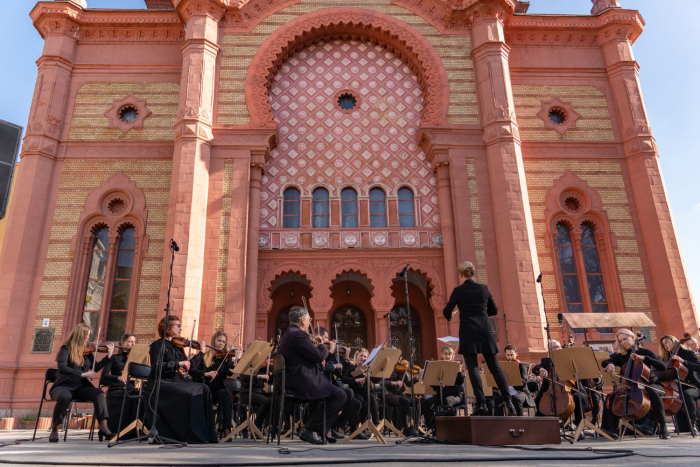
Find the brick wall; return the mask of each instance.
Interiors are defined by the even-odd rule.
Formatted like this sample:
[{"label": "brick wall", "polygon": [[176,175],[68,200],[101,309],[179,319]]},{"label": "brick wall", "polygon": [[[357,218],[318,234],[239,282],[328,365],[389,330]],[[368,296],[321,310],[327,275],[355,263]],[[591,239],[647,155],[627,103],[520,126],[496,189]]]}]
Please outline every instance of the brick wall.
[{"label": "brick wall", "polygon": [[476,256],[475,262],[475,266],[477,270],[477,278],[478,282],[483,284],[488,285],[485,256],[482,231],[480,210],[479,205],[477,189],[476,174],[473,158],[466,158],[467,172],[467,178],[468,182],[473,231]]},{"label": "brick wall", "polygon": [[222,210],[220,222],[220,231],[218,251],[219,251],[218,260],[216,292],[215,330],[219,330],[224,328],[224,319],[226,300],[227,275],[230,226],[231,204],[231,195],[233,171],[233,160],[226,160],[224,168],[224,181],[222,197]]},{"label": "brick wall", "polygon": [[[614,141],[614,136],[606,98],[604,93],[593,86],[513,85],[512,88],[520,134],[522,141]],[[545,128],[544,121],[536,115],[542,108],[541,102],[550,100],[555,97],[572,104],[572,108],[582,116],[576,122],[576,128],[570,129],[561,136],[556,130]]]},{"label": "brick wall", "polygon": [[[284,9],[268,17],[249,33],[233,34],[225,35],[222,42],[218,96],[219,102],[217,118],[217,124],[249,124],[250,118],[245,101],[244,87],[247,72],[252,59],[265,39],[276,30],[291,20],[309,12],[340,5],[333,4],[327,0],[308,0]],[[356,7],[378,11],[392,16],[412,26],[431,43],[440,57],[448,75],[450,90],[450,102],[447,121],[452,124],[479,124],[469,35],[443,35],[426,21],[408,10],[392,5],[389,0],[350,0],[341,4],[345,7]]]},{"label": "brick wall", "polygon": [[42,318],[51,318],[51,326],[56,329],[55,341],[60,342],[74,252],[70,251],[71,240],[77,233],[79,216],[84,207],[86,196],[118,171],[123,171],[144,192],[148,214],[146,232],[149,237],[149,248],[143,254],[134,333],[141,339],[153,339],[156,322],[163,257],[164,240],[172,167],[172,161],[104,161],[76,160],[64,162],[62,170],[49,244],[36,319],[35,327],[41,327]]},{"label": "brick wall", "polygon": [[[69,135],[70,140],[173,140],[179,97],[179,85],[174,83],[117,83],[91,82],[83,85],[77,93]],[[143,127],[131,129],[124,134],[120,128],[108,128],[109,120],[104,114],[112,105],[115,100],[124,98],[132,93],[137,99],[146,99],[146,106],[152,112],[144,121]]]},{"label": "brick wall", "polygon": [[[617,247],[614,252],[624,304],[624,312],[643,312],[652,319],[649,297],[646,289],[638,247],[621,169],[618,161],[590,161],[592,162],[541,160],[529,160],[524,162],[527,183],[540,267],[543,274],[543,283],[549,321],[555,322],[560,305],[557,289],[560,285],[554,274],[552,252],[544,243],[546,229],[544,214],[546,193],[567,169],[571,171],[599,193],[610,224],[610,229],[617,237]],[[652,340],[656,339],[652,328]]]}]

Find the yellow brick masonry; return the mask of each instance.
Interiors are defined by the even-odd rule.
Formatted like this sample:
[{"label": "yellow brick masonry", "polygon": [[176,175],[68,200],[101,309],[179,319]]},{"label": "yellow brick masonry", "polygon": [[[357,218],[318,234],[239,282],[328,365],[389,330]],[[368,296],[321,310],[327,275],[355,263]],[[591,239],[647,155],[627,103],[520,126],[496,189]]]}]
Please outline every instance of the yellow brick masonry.
[{"label": "yellow brick masonry", "polygon": [[233,160],[226,160],[224,170],[224,188],[222,198],[222,211],[220,223],[219,251],[217,272],[216,295],[215,329],[223,329],[224,325],[224,320],[226,300],[227,273],[228,267],[228,257],[230,226],[231,202],[231,197],[233,170]]},{"label": "yellow brick masonry", "polygon": [[483,238],[477,188],[475,167],[473,158],[466,158],[467,172],[467,176],[470,199],[470,205],[472,216],[472,220],[476,258],[477,277],[479,282],[488,285]]},{"label": "yellow brick masonry", "polygon": [[[249,33],[237,34],[227,34],[222,40],[220,74],[218,94],[219,101],[217,120],[217,124],[249,124],[250,120],[244,92],[246,75],[252,59],[262,43],[273,32],[294,18],[313,11],[340,6],[339,2],[333,2],[326,0],[306,0],[301,3],[284,9],[267,18]],[[470,39],[468,35],[443,35],[426,21],[408,10],[392,5],[389,0],[350,0],[342,3],[342,6],[368,9],[385,13],[412,26],[431,43],[442,60],[449,80],[450,102],[447,119],[449,124],[479,124],[473,69],[470,46]]]},{"label": "yellow brick masonry", "polygon": [[[172,140],[174,136],[174,125],[176,121],[179,97],[179,84],[162,82],[156,83],[117,83],[91,82],[85,84],[78,90],[69,133],[69,140],[140,140],[144,141],[161,140]],[[146,106],[152,113],[144,121],[143,127],[131,129],[125,134],[118,128],[108,128],[109,120],[104,114],[112,105],[114,101],[125,97],[132,93],[137,99],[146,99]]]},{"label": "yellow brick masonry", "polygon": [[71,240],[77,234],[79,214],[84,208],[85,200],[89,193],[118,171],[122,171],[144,192],[148,214],[146,232],[149,237],[149,248],[143,254],[134,332],[139,339],[152,339],[156,323],[164,246],[164,240],[172,167],[172,161],[100,161],[79,160],[65,162],[62,171],[51,232],[46,266],[43,277],[35,326],[40,327],[43,318],[51,318],[51,325],[56,328],[56,339],[60,340],[73,258],[70,248]]},{"label": "yellow brick masonry", "polygon": [[567,169],[571,171],[599,193],[603,202],[603,208],[607,213],[611,231],[615,233],[617,240],[617,246],[614,250],[625,309],[626,312],[644,312],[651,318],[649,297],[646,289],[638,247],[620,165],[617,161],[594,161],[588,162],[565,160],[526,160],[524,164],[539,261],[543,276],[544,293],[550,320],[555,320],[560,306],[557,289],[559,285],[554,274],[552,252],[544,243],[546,229],[544,216],[546,193]]},{"label": "yellow brick masonry", "polygon": [[[603,92],[591,86],[512,85],[513,94],[520,134],[522,141],[614,141],[614,136],[606,98]],[[562,135],[553,129],[546,129],[543,120],[536,115],[542,108],[541,101],[548,101],[554,97],[558,97],[561,101],[571,102],[573,109],[582,116],[576,121],[576,127],[567,131]]]}]

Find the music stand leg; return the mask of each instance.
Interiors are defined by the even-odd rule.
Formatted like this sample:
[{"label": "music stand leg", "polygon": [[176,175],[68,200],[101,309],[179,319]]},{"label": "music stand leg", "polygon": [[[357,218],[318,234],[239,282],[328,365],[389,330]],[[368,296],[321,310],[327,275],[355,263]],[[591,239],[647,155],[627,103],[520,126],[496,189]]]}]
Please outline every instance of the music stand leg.
[{"label": "music stand leg", "polygon": [[365,371],[365,376],[367,388],[367,420],[360,425],[352,434],[343,441],[343,445],[356,437],[365,430],[370,430],[376,437],[377,441],[381,444],[387,444],[380,432],[374,424],[371,417],[370,400],[370,388],[369,367]]},{"label": "music stand leg", "polygon": [[219,442],[224,443],[245,429],[250,428],[251,436],[254,442],[257,435],[260,440],[265,439],[260,431],[252,421],[253,410],[252,401],[252,395],[254,372],[251,366],[250,373],[249,396],[248,415],[246,420],[227,436]]}]

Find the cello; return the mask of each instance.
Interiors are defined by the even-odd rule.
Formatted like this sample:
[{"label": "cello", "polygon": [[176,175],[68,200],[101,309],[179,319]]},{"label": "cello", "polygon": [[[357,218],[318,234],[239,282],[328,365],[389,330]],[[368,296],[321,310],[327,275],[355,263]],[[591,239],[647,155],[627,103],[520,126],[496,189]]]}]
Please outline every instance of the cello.
[{"label": "cello", "polygon": [[[615,415],[619,417],[634,421],[639,420],[647,415],[651,407],[650,401],[644,389],[639,385],[645,386],[649,384],[650,368],[638,359],[633,359],[630,357],[629,361],[621,368],[621,372],[624,374],[620,386],[616,392],[612,406],[612,410]],[[639,343],[645,338],[639,334],[629,355],[635,354]]]},{"label": "cello", "polygon": [[[548,394],[541,398],[538,407],[541,413],[546,416],[558,416],[560,420],[566,420],[575,412],[575,401],[572,393],[572,389],[576,382],[571,380],[563,383],[559,381],[556,372],[552,371],[552,375],[548,378],[550,382],[550,387],[547,392]],[[563,348],[574,347],[574,336],[570,335],[568,343]],[[553,370],[553,363],[550,358],[551,369]]]},{"label": "cello", "polygon": [[[676,415],[683,405],[682,391],[678,386],[677,381],[662,382],[662,384],[666,392],[663,397],[663,401],[666,415],[671,416]],[[677,369],[680,380],[685,380],[688,375],[688,370],[684,365],[677,361],[671,358],[676,355],[681,345],[686,343],[692,338],[689,333],[685,333],[684,338],[679,341],[670,355],[666,367],[668,369],[675,368]]]}]

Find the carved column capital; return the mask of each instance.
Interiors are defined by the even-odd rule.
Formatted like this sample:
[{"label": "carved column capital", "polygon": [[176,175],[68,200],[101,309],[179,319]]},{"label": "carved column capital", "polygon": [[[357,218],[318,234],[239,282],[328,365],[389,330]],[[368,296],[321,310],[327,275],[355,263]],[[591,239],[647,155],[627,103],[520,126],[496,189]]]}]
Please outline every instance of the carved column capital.
[{"label": "carved column capital", "polygon": [[184,22],[187,23],[195,16],[206,16],[217,22],[219,22],[223,17],[229,4],[229,0],[173,0],[173,4]]}]

